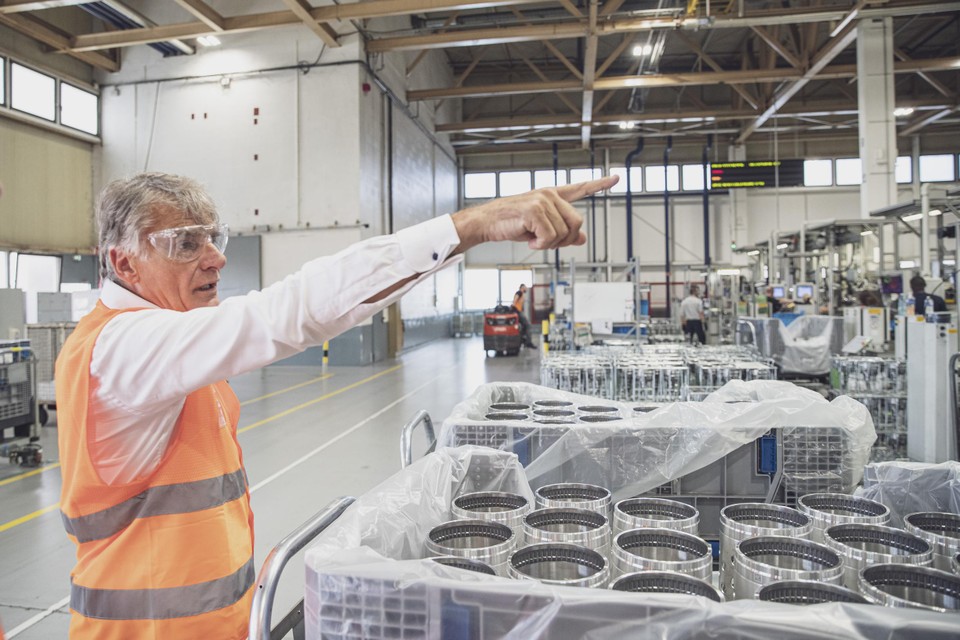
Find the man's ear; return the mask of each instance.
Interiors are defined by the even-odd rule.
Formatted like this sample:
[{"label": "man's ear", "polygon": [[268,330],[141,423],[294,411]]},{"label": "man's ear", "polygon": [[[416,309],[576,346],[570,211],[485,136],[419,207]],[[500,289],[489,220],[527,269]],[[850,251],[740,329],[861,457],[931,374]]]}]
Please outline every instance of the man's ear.
[{"label": "man's ear", "polygon": [[125,251],[116,247],[110,247],[108,256],[114,271],[121,280],[130,286],[138,283],[140,279],[140,274],[138,268],[138,262],[135,257],[132,257]]}]

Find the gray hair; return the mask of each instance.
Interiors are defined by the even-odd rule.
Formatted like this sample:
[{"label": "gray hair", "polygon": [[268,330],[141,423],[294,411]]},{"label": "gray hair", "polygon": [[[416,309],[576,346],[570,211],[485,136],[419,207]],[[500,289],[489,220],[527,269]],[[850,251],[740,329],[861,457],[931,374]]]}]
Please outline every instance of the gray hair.
[{"label": "gray hair", "polygon": [[132,177],[111,182],[101,192],[96,209],[96,218],[99,230],[99,247],[100,277],[117,281],[117,276],[109,259],[109,249],[116,247],[137,255],[143,255],[145,234],[153,228],[158,228],[162,223],[161,217],[164,209],[173,209],[199,224],[210,224],[219,222],[217,210],[210,196],[197,181],[186,177],[156,172],[136,174]]}]

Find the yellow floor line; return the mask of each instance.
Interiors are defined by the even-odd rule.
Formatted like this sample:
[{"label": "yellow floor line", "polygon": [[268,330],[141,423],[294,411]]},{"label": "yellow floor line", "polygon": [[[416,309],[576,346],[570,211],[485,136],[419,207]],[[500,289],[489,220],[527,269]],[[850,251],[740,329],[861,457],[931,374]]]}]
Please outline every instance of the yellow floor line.
[{"label": "yellow floor line", "polygon": [[302,409],[355,388],[382,376],[400,369],[403,365],[401,364],[385,370],[332,392],[299,405],[239,429],[237,433],[243,433],[291,414]]},{"label": "yellow floor line", "polygon": [[1,480],[0,481],[0,486],[4,486],[23,479],[39,474],[52,469],[58,468],[61,464],[58,462],[39,468]]},{"label": "yellow floor line", "polygon": [[334,374],[328,373],[315,378],[286,388],[251,399],[245,401],[240,403],[241,407],[278,395],[330,378]]},{"label": "yellow floor line", "polygon": [[6,531],[59,508],[59,503],[54,504],[43,508],[32,513],[0,525],[0,533]]}]

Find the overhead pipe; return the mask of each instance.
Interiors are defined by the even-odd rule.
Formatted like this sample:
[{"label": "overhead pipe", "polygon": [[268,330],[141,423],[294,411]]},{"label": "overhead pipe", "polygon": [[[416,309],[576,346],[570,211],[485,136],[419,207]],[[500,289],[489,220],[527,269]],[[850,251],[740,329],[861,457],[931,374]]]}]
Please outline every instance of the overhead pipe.
[{"label": "overhead pipe", "polygon": [[631,176],[632,172],[631,170],[633,161],[642,151],[644,147],[644,138],[639,136],[636,148],[629,152],[625,159],[626,181],[626,216],[627,256],[627,262],[632,261],[634,256],[633,249],[633,209],[632,205],[633,195]]},{"label": "overhead pipe", "polygon": [[667,169],[669,161],[669,156],[672,149],[672,136],[668,136],[666,145],[663,156],[664,180],[664,227],[665,249],[665,278],[667,294],[666,297],[666,310],[668,318],[672,317],[671,310],[671,297],[672,293],[671,282],[671,266],[670,245],[671,241],[670,224],[670,195],[668,187],[667,173]]},{"label": "overhead pipe", "polygon": [[[558,144],[554,142],[552,148],[554,179],[554,184],[557,185],[557,179],[559,170],[558,149]],[[560,270],[560,251],[558,247],[555,251],[555,268],[558,274]]]},{"label": "overhead pipe", "polygon": [[[591,243],[591,250],[589,256],[589,261],[596,261],[596,193],[590,195],[591,221],[590,229]],[[595,173],[595,142],[591,138],[590,145],[590,158],[591,178]]]},{"label": "overhead pipe", "polygon": [[709,153],[712,147],[713,141],[713,135],[709,134],[702,153],[702,160],[704,175],[704,181],[702,201],[703,211],[704,254],[704,260],[707,271],[711,268],[710,237],[709,199],[708,192],[711,181],[711,177],[708,163],[709,159]]}]

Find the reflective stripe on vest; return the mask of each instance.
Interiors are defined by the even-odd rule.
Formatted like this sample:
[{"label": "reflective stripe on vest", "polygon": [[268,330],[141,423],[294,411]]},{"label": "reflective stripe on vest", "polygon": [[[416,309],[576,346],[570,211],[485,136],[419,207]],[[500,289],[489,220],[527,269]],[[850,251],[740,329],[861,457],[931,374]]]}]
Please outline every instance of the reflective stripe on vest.
[{"label": "reflective stripe on vest", "polygon": [[80,614],[89,618],[109,620],[155,620],[177,618],[199,615],[227,607],[239,601],[254,583],[256,577],[253,556],[242,567],[232,574],[221,578],[188,586],[153,589],[97,589],[71,584],[70,608]]},{"label": "reflective stripe on vest", "polygon": [[246,488],[246,478],[243,468],[232,473],[213,478],[183,483],[150,487],[141,493],[117,505],[88,515],[69,518],[61,510],[61,516],[67,533],[76,537],[82,543],[108,538],[126,528],[137,518],[195,512],[219,506],[244,496]]}]

